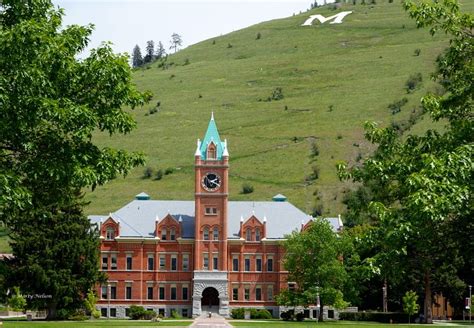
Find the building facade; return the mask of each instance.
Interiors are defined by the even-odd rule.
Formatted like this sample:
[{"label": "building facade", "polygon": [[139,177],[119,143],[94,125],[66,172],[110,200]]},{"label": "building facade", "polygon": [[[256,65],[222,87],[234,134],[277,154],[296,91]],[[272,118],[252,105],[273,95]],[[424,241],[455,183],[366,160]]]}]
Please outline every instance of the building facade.
[{"label": "building facade", "polygon": [[[197,316],[204,311],[213,311],[228,317],[232,308],[243,307],[266,308],[275,316],[279,315],[280,310],[274,299],[281,289],[287,287],[287,274],[282,264],[283,252],[282,243],[285,235],[304,228],[313,218],[287,202],[285,196],[277,195],[270,201],[229,201],[229,154],[226,140],[221,140],[213,116],[203,140],[198,140],[194,157],[195,171],[195,201],[167,201],[151,200],[147,194],[141,192],[134,200],[117,211],[106,216],[90,216],[91,221],[99,226],[101,238],[101,268],[107,275],[109,281],[98,289],[100,299],[97,306],[103,316],[118,317],[127,317],[129,307],[135,304],[169,317],[173,311],[184,317]],[[329,218],[335,232],[343,227],[340,218]]]}]

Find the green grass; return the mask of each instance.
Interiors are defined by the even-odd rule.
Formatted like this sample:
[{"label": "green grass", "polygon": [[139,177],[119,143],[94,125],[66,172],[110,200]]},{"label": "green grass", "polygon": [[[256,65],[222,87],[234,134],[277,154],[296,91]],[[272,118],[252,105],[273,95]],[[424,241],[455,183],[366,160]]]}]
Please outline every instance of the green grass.
[{"label": "green grass", "polygon": [[3,323],[3,327],[8,328],[20,328],[24,327],[47,328],[61,327],[68,328],[97,327],[114,327],[118,328],[133,327],[188,327],[191,323],[191,321],[170,321],[164,320],[159,323],[155,323],[148,321],[115,320],[95,320],[93,321],[60,321],[56,322],[52,321],[35,321],[31,322],[23,321],[6,321]]},{"label": "green grass", "polygon": [[[395,327],[399,328],[418,327],[421,325],[417,324],[387,324],[371,322],[338,321],[334,322],[327,321],[320,323],[313,321],[295,322],[297,321],[256,321],[252,322],[238,321],[230,321],[231,324],[236,327],[259,327],[286,328],[290,327],[299,328],[310,327],[314,328],[315,327],[338,328],[345,327],[369,327],[374,328]],[[448,324],[436,323],[433,327],[453,327],[453,324]],[[465,323],[461,323],[461,325],[466,325]]]},{"label": "green grass", "polygon": [[[300,26],[310,14],[321,13],[327,17],[335,13],[329,6],[287,18],[262,23],[219,37],[201,42],[170,56],[168,61],[175,64],[165,71],[155,63],[134,73],[134,80],[140,90],[151,90],[155,96],[150,105],[132,112],[139,126],[131,135],[111,137],[99,134],[94,137],[98,143],[147,153],[147,165],[154,169],[177,168],[176,172],[158,181],[142,178],[144,167],[135,169],[128,177],[115,180],[87,194],[88,214],[106,214],[114,211],[133,199],[134,195],[144,190],[155,199],[193,199],[193,164],[196,139],[203,137],[210,115],[214,111],[221,137],[228,139],[230,154],[230,200],[269,200],[277,193],[285,194],[291,202],[309,213],[312,209],[317,196],[323,204],[325,216],[344,212],[342,198],[351,184],[338,182],[335,166],[339,160],[354,164],[358,155],[367,156],[374,148],[363,138],[363,122],[370,119],[386,126],[393,121],[406,120],[425,92],[436,88],[429,76],[434,70],[434,60],[448,42],[444,33],[431,37],[427,29],[417,29],[398,2],[377,1],[377,5],[344,5],[342,9],[354,11],[340,24],[327,24],[304,27]],[[423,74],[423,84],[414,92],[407,95],[404,85],[409,76],[417,71]],[[387,108],[388,104],[407,96],[408,102],[400,113],[392,115]],[[303,183],[315,163],[320,169],[320,178],[310,185]],[[264,101],[277,86],[283,89],[284,99],[277,101]],[[321,152],[314,162],[310,157],[310,141],[315,139]],[[432,125],[426,117],[413,128],[419,133]],[[242,184],[247,182],[254,186],[255,192],[246,195],[240,194]],[[145,115],[157,102],[161,102],[160,111],[152,115]],[[466,8],[472,11],[474,3],[464,1]],[[414,50],[421,49],[420,55],[415,57]],[[259,31],[262,39],[254,40]],[[183,65],[188,58],[190,65]]]}]

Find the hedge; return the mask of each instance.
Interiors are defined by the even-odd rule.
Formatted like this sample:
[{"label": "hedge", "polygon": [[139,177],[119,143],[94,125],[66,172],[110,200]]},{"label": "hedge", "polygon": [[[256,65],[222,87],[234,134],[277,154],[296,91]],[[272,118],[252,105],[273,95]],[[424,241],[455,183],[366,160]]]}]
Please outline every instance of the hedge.
[{"label": "hedge", "polygon": [[244,319],[245,313],[245,311],[250,311],[250,318],[253,319],[270,319],[273,317],[272,316],[268,310],[264,309],[258,309],[250,308],[252,309],[239,308],[235,308],[231,310],[231,315],[233,319]]},{"label": "hedge", "polygon": [[404,313],[398,312],[339,312],[339,320],[358,321],[369,321],[385,323],[408,323],[408,315]]}]

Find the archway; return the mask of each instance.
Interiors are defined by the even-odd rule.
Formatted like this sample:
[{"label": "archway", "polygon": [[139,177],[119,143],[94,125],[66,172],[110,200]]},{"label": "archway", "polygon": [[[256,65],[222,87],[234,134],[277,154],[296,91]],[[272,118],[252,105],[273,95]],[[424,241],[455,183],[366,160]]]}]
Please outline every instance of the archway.
[{"label": "archway", "polygon": [[201,307],[203,311],[218,311],[219,309],[219,292],[213,287],[208,287],[203,290],[202,295],[201,303]]}]

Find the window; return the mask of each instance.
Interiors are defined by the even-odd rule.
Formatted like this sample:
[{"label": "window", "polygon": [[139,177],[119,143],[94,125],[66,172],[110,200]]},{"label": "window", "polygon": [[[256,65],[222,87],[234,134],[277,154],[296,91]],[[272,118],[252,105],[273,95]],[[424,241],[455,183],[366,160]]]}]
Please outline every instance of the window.
[{"label": "window", "polygon": [[261,240],[260,229],[257,228],[255,232],[255,239],[256,241],[260,241]]},{"label": "window", "polygon": [[269,301],[273,301],[273,286],[268,286],[267,289],[267,300]]},{"label": "window", "polygon": [[115,230],[112,228],[110,227],[106,229],[106,240],[114,240],[115,238]]},{"label": "window", "polygon": [[167,240],[167,230],[164,226],[161,231],[161,240]]},{"label": "window", "polygon": [[111,269],[113,270],[117,270],[117,255],[115,254],[111,254]]},{"label": "window", "polygon": [[182,317],[186,318],[187,316],[188,318],[188,309],[182,309]]},{"label": "window", "polygon": [[172,271],[176,271],[177,269],[177,257],[176,255],[172,255],[171,258],[171,269]]},{"label": "window", "polygon": [[250,259],[249,257],[245,257],[244,268],[245,271],[250,271]]},{"label": "window", "polygon": [[160,270],[165,270],[166,266],[166,256],[164,255],[160,255],[159,258],[159,266]]},{"label": "window", "polygon": [[103,285],[105,286],[101,286],[101,299],[107,299],[108,297],[107,286]]},{"label": "window", "polygon": [[252,240],[251,235],[251,230],[249,227],[246,231],[246,241],[250,241]]},{"label": "window", "polygon": [[238,299],[238,287],[233,287],[232,294],[232,300],[237,301]]},{"label": "window", "polygon": [[209,240],[209,230],[206,226],[203,231],[203,239],[205,240]]},{"label": "window", "polygon": [[108,255],[102,255],[102,270],[107,270],[108,268]]},{"label": "window", "polygon": [[261,257],[257,257],[256,260],[256,271],[257,271],[261,272],[262,270],[262,259]]},{"label": "window", "polygon": [[116,309],[117,308],[111,308],[110,311],[110,317],[115,317],[117,316]]},{"label": "window", "polygon": [[177,298],[177,289],[175,285],[174,285],[172,286],[171,287],[171,300],[176,300]]},{"label": "window", "polygon": [[187,286],[183,286],[182,289],[182,299],[184,300],[188,300],[188,288]]},{"label": "window", "polygon": [[208,270],[209,268],[209,259],[208,254],[204,254],[203,257],[203,268],[204,270]]},{"label": "window", "polygon": [[125,298],[128,299],[132,299],[132,286],[130,285],[128,285],[126,286],[125,295],[126,293]]},{"label": "window", "polygon": [[219,256],[215,255],[213,257],[213,270],[216,271],[218,270],[218,257]]},{"label": "window", "polygon": [[126,308],[125,311],[125,315],[126,317],[130,317],[130,308]]},{"label": "window", "polygon": [[132,255],[127,255],[126,258],[126,270],[132,270]]},{"label": "window", "polygon": [[176,232],[175,228],[171,228],[170,231],[170,240],[176,240]]},{"label": "window", "polygon": [[115,285],[112,285],[110,288],[110,298],[112,299],[116,299],[116,291],[117,289]]},{"label": "window", "polygon": [[148,265],[148,269],[149,271],[153,271],[154,269],[154,255],[148,255],[148,260],[147,258]]},{"label": "window", "polygon": [[206,207],[205,210],[205,215],[217,215],[217,208],[213,207]]},{"label": "window", "polygon": [[256,292],[255,297],[255,298],[257,301],[261,301],[262,299],[261,287],[259,286],[257,286],[255,291]]},{"label": "window", "polygon": [[107,317],[107,308],[101,308],[101,316],[103,317]]},{"label": "window", "polygon": [[235,256],[234,258],[233,256],[232,269],[234,271],[239,271],[239,260],[237,256]]},{"label": "window", "polygon": [[158,311],[158,313],[160,316],[165,317],[165,309],[164,308],[160,308]]},{"label": "window", "polygon": [[245,287],[244,292],[244,299],[247,301],[251,300],[250,299],[250,289],[249,287]]},{"label": "window", "polygon": [[211,142],[208,147],[207,152],[207,160],[215,160],[216,158],[216,147],[213,142]]},{"label": "window", "polygon": [[270,256],[267,260],[267,271],[272,272],[273,270],[273,258],[271,257]]},{"label": "window", "polygon": [[165,288],[164,286],[160,286],[159,289],[159,298],[160,300],[164,300],[165,298]]},{"label": "window", "polygon": [[184,271],[188,271],[189,269],[189,255],[185,254],[184,256],[183,254],[182,261],[182,270]]},{"label": "window", "polygon": [[219,238],[219,232],[218,227],[214,227],[213,232],[213,240],[218,240]]},{"label": "window", "polygon": [[152,286],[148,286],[147,289],[147,299],[151,300],[152,298],[153,300],[153,288]]}]

